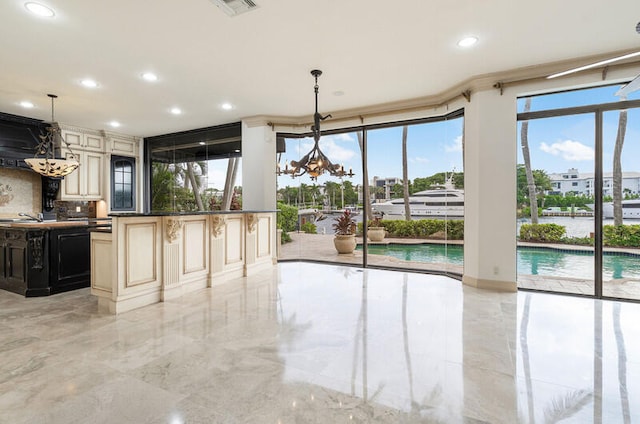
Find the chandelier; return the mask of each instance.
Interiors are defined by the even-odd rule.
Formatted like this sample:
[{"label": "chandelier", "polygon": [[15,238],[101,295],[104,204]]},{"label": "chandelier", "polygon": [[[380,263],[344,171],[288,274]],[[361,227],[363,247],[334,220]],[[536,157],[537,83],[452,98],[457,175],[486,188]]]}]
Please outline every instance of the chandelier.
[{"label": "chandelier", "polygon": [[312,180],[315,180],[326,171],[332,176],[341,177],[352,177],[355,173],[350,169],[346,172],[343,165],[333,164],[325,154],[321,150],[319,146],[319,142],[321,135],[320,126],[320,122],[331,117],[331,115],[321,116],[318,110],[318,94],[319,90],[318,81],[318,77],[322,75],[322,70],[312,70],[311,74],[315,79],[315,84],[314,88],[315,94],[315,104],[314,123],[311,128],[314,140],[314,145],[311,151],[310,151],[298,161],[291,160],[291,169],[287,163],[284,169],[279,168],[281,167],[277,163],[277,175],[288,174],[293,178],[308,174]]},{"label": "chandelier", "polygon": [[[55,178],[63,177],[69,174],[78,168],[79,164],[70,146],[62,137],[60,129],[54,118],[54,100],[58,96],[53,94],[46,95],[51,98],[51,103],[52,117],[50,126],[46,127],[46,134],[39,136],[41,140],[36,148],[36,152],[34,158],[25,159],[25,163],[34,171],[43,176]],[[65,144],[70,153],[70,159],[58,158],[55,157],[55,148],[62,146],[62,142]]]}]

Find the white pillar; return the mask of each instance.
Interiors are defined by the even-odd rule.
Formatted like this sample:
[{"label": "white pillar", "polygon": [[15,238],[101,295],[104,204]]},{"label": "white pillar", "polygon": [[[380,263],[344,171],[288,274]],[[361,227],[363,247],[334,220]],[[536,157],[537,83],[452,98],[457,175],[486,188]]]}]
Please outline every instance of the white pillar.
[{"label": "white pillar", "polygon": [[464,268],[463,283],[471,286],[508,291],[517,290],[516,277],[516,151],[517,146],[516,121],[516,98],[512,95],[501,95],[499,90],[478,91],[472,94],[471,102],[465,107],[465,227]]},{"label": "white pillar", "polygon": [[267,126],[251,126],[243,121],[242,126],[242,188],[243,210],[276,210],[276,134]]}]

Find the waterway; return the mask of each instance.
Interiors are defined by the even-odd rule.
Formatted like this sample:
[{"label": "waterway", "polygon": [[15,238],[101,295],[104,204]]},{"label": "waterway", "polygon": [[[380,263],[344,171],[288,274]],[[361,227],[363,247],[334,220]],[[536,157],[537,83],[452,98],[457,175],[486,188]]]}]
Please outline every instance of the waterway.
[{"label": "waterway", "polygon": [[[594,231],[594,217],[539,217],[539,223],[555,223],[565,227],[566,231],[566,236],[571,237],[589,237]],[[332,226],[334,223],[334,219],[340,214],[327,214],[325,219],[315,223],[319,234],[333,234]],[[517,234],[519,234],[520,226],[524,223],[530,223],[530,219],[520,219],[515,222]],[[640,225],[640,219],[628,219],[624,221],[624,225]],[[604,219],[602,225],[613,225],[613,219]],[[362,213],[353,216],[356,222],[362,222]],[[414,219],[424,219],[424,217],[417,217]]]}]

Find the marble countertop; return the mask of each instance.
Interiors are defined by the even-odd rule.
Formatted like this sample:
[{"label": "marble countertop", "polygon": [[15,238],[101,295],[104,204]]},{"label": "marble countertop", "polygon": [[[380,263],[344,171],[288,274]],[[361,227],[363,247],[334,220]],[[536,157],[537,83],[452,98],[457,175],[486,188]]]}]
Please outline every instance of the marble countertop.
[{"label": "marble countertop", "polygon": [[66,227],[85,227],[90,225],[103,224],[108,225],[111,220],[105,219],[101,220],[91,219],[92,220],[88,219],[84,220],[54,221],[56,220],[38,222],[38,221],[23,220],[10,222],[0,222],[0,228],[32,229],[36,228],[39,229],[44,229]]},{"label": "marble countertop", "polygon": [[204,211],[182,212],[160,212],[138,213],[113,213],[109,214],[109,217],[115,217],[113,218],[124,217],[148,217],[159,216],[157,217],[166,216],[180,216],[203,215],[233,214],[263,213],[270,213],[279,212],[276,210],[233,210],[229,211]]}]

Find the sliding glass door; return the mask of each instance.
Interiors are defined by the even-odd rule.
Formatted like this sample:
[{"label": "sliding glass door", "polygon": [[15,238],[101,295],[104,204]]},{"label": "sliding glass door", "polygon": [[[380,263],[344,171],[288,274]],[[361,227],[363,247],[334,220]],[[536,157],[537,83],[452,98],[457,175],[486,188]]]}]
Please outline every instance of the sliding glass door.
[{"label": "sliding glass door", "polygon": [[518,132],[519,153],[518,178],[518,284],[520,288],[624,299],[640,300],[640,166],[637,159],[640,155],[640,99],[626,100],[614,97],[619,85],[519,99]]},{"label": "sliding glass door", "polygon": [[367,163],[371,209],[367,230],[367,265],[373,266],[419,270],[461,276],[463,272],[464,192],[463,147],[463,119],[460,113],[435,120],[410,124],[401,124],[370,129],[366,131],[367,149]]}]

